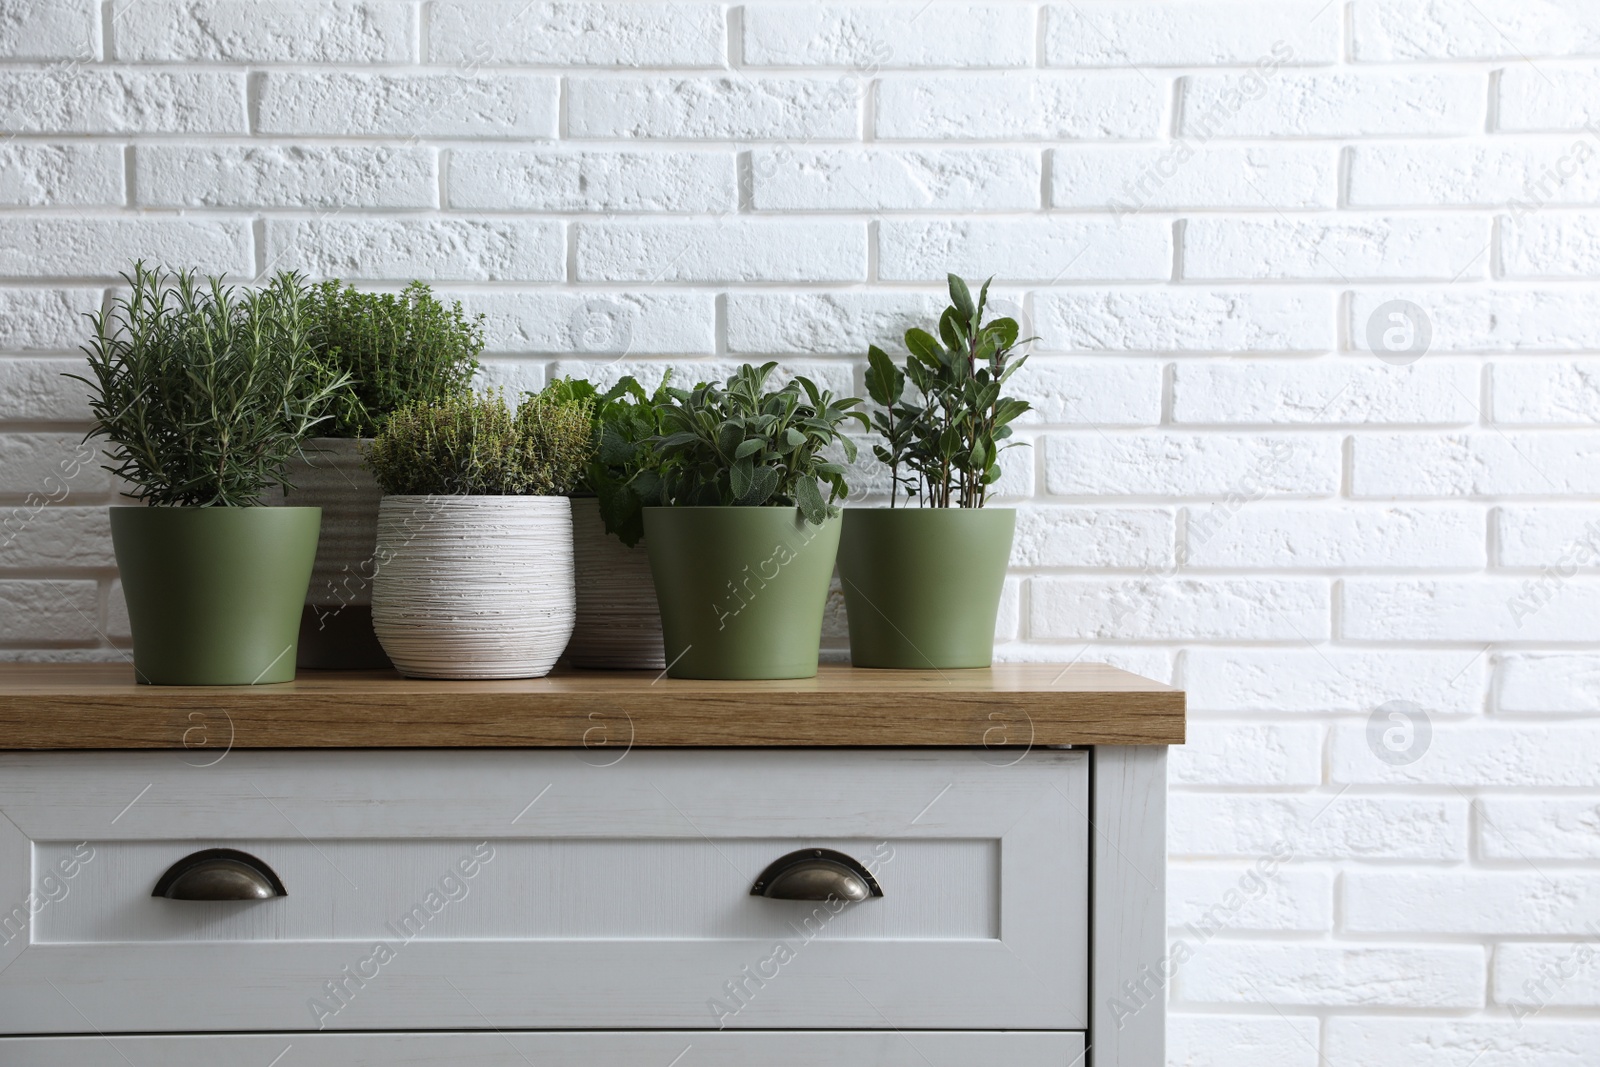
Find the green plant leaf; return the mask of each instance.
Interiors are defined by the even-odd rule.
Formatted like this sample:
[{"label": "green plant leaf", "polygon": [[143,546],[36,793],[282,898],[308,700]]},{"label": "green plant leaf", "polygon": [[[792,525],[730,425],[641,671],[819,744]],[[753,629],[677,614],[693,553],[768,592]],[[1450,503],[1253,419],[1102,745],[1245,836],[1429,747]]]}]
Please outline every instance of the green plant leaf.
[{"label": "green plant leaf", "polygon": [[655,470],[645,469],[638,472],[627,485],[640,502],[641,506],[659,506],[661,502],[663,482],[661,475]]},{"label": "green plant leaf", "polygon": [[597,457],[601,463],[611,466],[621,467],[631,462],[634,458],[635,448],[633,442],[624,437],[615,426],[607,424],[602,426]]},{"label": "green plant leaf", "polygon": [[952,303],[956,310],[963,320],[971,323],[975,318],[977,312],[969,289],[964,281],[957,275],[950,273],[947,277],[949,291]]},{"label": "green plant leaf", "polygon": [[1005,350],[1011,348],[1016,342],[1019,331],[1018,325],[1014,319],[1008,318],[996,318],[987,324],[983,329],[994,332],[997,339],[995,346],[997,350]]},{"label": "green plant leaf", "polygon": [[805,391],[807,398],[813,407],[823,407],[822,396],[817,387],[810,379],[804,376],[796,376],[795,381],[799,383]]},{"label": "green plant leaf", "polygon": [[765,447],[764,441],[759,438],[752,438],[740,443],[733,453],[735,460],[740,460],[755,456],[763,451]]},{"label": "green plant leaf", "polygon": [[730,421],[722,424],[719,428],[717,434],[717,447],[724,455],[732,455],[743,440],[745,436],[741,427],[736,421]]},{"label": "green plant leaf", "polygon": [[748,506],[761,506],[771,499],[778,490],[780,482],[780,475],[778,470],[772,467],[761,467],[757,469],[751,491],[747,500]]},{"label": "green plant leaf", "polygon": [[823,500],[816,481],[810,478],[803,478],[795,484],[795,500],[807,522],[819,526],[827,517],[827,505]]},{"label": "green plant leaf", "polygon": [[899,402],[904,392],[905,377],[894,364],[891,358],[880,348],[873,344],[868,351],[868,367],[865,373],[865,383],[870,397],[877,404],[887,407]]},{"label": "green plant leaf", "polygon": [[966,322],[960,318],[955,308],[949,307],[944,310],[939,321],[939,329],[940,335],[946,346],[952,352],[964,351],[967,345]]},{"label": "green plant leaf", "polygon": [[754,483],[754,465],[749,458],[743,458],[733,463],[729,470],[730,478],[730,489],[737,501],[742,502],[749,494]]},{"label": "green plant leaf", "polygon": [[906,366],[906,372],[913,385],[920,394],[928,395],[934,390],[934,380],[931,368],[919,361],[911,361]]},{"label": "green plant leaf", "polygon": [[596,494],[603,524],[626,545],[633,548],[642,537],[642,500],[629,486],[609,485]]},{"label": "green plant leaf", "polygon": [[1031,409],[1031,405],[1025,401],[1013,398],[1002,398],[995,402],[995,410],[994,421],[997,426],[1003,426],[1011,422],[1022,414]]},{"label": "green plant leaf", "polygon": [[938,343],[930,334],[920,329],[912,328],[905,333],[905,342],[912,355],[922,362],[922,364],[932,370],[937,370],[945,364],[943,352]]}]

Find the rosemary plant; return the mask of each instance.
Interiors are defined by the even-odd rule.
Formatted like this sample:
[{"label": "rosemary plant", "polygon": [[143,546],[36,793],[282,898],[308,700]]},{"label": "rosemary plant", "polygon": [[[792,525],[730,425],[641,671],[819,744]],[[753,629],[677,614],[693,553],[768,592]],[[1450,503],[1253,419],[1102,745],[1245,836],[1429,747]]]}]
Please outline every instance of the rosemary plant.
[{"label": "rosemary plant", "polygon": [[[873,424],[884,442],[873,446],[874,455],[891,469],[891,507],[901,496],[918,497],[923,507],[983,507],[988,487],[1000,478],[999,452],[1014,445],[1010,423],[1031,408],[1026,401],[1001,395],[1007,380],[1026,362],[1026,356],[1012,356],[1019,342],[1017,321],[1002,316],[983,323],[989,282],[985,282],[975,303],[965,281],[951,273],[947,280],[952,303],[941,315],[938,340],[922,329],[908,329],[904,340],[910,354],[902,371],[884,350],[870,345],[866,379],[869,395],[881,409],[873,413]],[[908,381],[916,393],[906,396]]]},{"label": "rosemary plant", "polygon": [[777,364],[771,361],[759,368],[745,363],[723,384],[701,384],[691,391],[668,389],[676,403],[660,410],[666,434],[653,439],[662,456],[662,500],[671,505],[797,506],[809,523],[819,524],[838,511],[833,502],[847,497],[846,466],[829,460],[823,451],[837,443],[849,463],[856,458],[856,445],[842,431],[847,420],[858,420],[864,428],[870,425],[862,413],[849,410],[862,402],[857,398],[837,399],[804,377],[796,377],[775,391],[765,386]]},{"label": "rosemary plant", "polygon": [[238,289],[211,277],[200,283],[193,272],[168,273],[139,262],[125,278],[131,291],[90,317],[94,335],[84,347],[89,376],[69,375],[88,386],[94,424],[84,440],[101,436],[109,442],[109,471],[133,485],[128,495],[150,504],[168,506],[256,506],[265,490],[283,483],[285,464],[326,416],[330,396],[348,383],[344,376],[326,371],[313,357],[303,286],[294,274],[281,273],[264,289]]}]

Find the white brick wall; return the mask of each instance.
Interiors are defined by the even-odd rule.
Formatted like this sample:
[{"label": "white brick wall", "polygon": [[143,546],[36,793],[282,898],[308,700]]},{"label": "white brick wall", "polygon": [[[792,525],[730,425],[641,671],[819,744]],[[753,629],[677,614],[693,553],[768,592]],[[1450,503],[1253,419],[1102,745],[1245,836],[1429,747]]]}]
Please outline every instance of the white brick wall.
[{"label": "white brick wall", "polygon": [[[487,316],[487,380],[525,389],[556,373],[646,373],[695,360],[706,374],[764,357],[858,390],[861,352],[936,314],[945,270],[986,277],[1042,340],[1019,384],[1037,401],[1005,470],[1019,532],[999,630],[1006,659],[1102,659],[1188,687],[1194,740],[1172,757],[1172,936],[1194,950],[1173,982],[1169,1063],[1186,1067],[1541,1067],[1600,1063],[1600,961],[1592,958],[1600,928],[1600,551],[1584,551],[1600,516],[1600,7],[1589,0],[1078,0],[1062,2],[523,0],[0,0],[0,659],[116,659],[129,642],[103,511],[113,485],[78,446],[85,406],[69,381],[84,322],[136,255],[253,279],[281,266],[393,288],[419,276]],[[1374,353],[1398,308],[1420,351]],[[1201,941],[1191,931],[1237,891],[1246,899]],[[1293,856],[1258,886],[1250,871],[1285,845]]]}]

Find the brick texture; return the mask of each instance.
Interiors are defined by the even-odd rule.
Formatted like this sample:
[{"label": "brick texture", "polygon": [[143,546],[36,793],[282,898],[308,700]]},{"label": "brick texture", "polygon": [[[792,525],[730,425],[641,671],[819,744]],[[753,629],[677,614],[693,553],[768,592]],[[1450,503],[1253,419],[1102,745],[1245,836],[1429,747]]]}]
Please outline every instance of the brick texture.
[{"label": "brick texture", "polygon": [[[104,514],[117,488],[81,439],[84,323],[138,257],[253,282],[280,268],[392,289],[418,277],[485,318],[484,381],[520,391],[562,374],[693,381],[767,358],[859,396],[866,345],[901,351],[906,328],[935,322],[947,270],[994,281],[996,303],[1037,340],[1015,386],[1032,401],[997,489],[1019,512],[998,634],[1000,660],[1107,661],[1187,688],[1191,742],[1171,755],[1171,936],[1183,940],[1280,845],[1294,851],[1172,981],[1168,1063],[1177,1067],[1539,1067],[1595,1061],[1600,967],[1552,984],[1600,923],[1600,651],[1600,7],[1590,0],[748,0],[740,5],[688,0],[0,0],[0,660],[118,658],[131,640]],[[829,647],[843,649],[843,609],[830,606]],[[862,488],[881,493],[884,472],[865,461]],[[1413,748],[1389,744],[1407,721]]]}]

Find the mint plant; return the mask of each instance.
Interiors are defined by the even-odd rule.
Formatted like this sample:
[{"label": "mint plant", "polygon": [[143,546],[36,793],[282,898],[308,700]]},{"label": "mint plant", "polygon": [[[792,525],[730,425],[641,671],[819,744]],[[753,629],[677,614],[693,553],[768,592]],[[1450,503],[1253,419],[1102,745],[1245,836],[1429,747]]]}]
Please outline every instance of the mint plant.
[{"label": "mint plant", "polygon": [[597,496],[604,527],[631,548],[643,537],[643,508],[662,504],[661,456],[653,441],[666,433],[664,411],[674,402],[668,387],[672,374],[669,369],[653,393],[647,391],[633,376],[626,376],[602,395],[588,380],[568,379],[551,384],[573,398],[588,400],[593,406],[593,432],[596,451],[585,467],[583,482],[576,492]]},{"label": "mint plant", "polygon": [[1006,383],[1028,358],[1012,354],[1020,342],[1017,321],[1004,317],[983,321],[990,281],[985,282],[975,303],[964,280],[951,273],[947,276],[951,303],[939,318],[939,339],[920,329],[907,330],[904,340],[910,354],[902,370],[884,350],[870,345],[866,382],[870,398],[880,407],[871,420],[883,443],[873,445],[874,455],[890,468],[892,508],[903,494],[927,507],[983,507],[988,487],[1000,478],[999,452],[1014,445],[1010,423],[1031,408],[1026,401],[1001,395]]}]

